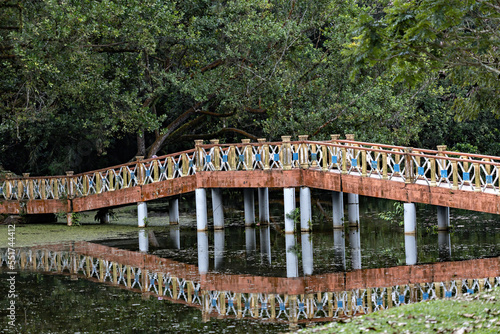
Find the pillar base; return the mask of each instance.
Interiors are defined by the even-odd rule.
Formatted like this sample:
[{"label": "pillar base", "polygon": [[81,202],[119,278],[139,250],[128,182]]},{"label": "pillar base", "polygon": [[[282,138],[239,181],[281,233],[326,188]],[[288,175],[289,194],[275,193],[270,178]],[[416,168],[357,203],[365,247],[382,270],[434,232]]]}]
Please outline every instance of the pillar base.
[{"label": "pillar base", "polygon": [[146,202],[139,202],[138,204],[137,202],[138,220],[138,227],[145,227],[147,224],[148,215],[147,214],[147,206]]}]

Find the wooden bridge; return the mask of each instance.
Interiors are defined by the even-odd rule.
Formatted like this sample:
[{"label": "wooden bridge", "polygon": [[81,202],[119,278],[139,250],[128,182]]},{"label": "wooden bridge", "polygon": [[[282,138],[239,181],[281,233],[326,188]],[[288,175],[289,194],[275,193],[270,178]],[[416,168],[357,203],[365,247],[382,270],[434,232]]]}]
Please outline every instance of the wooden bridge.
[{"label": "wooden bridge", "polygon": [[[450,207],[499,214],[500,210],[500,157],[447,151],[444,145],[435,150],[421,149],[355,141],[353,135],[347,135],[344,141],[338,135],[332,135],[330,141],[311,141],[305,136],[299,136],[299,141],[290,141],[291,137],[283,136],[281,142],[268,142],[260,138],[256,144],[247,139],[238,144],[222,144],[212,139],[208,145],[199,140],[195,142],[195,149],[150,159],[137,156],[137,161],[104,169],[78,174],[67,172],[65,176],[33,177],[23,173],[23,177],[10,176],[0,181],[0,213],[19,214],[33,214],[67,212],[71,224],[71,213],[136,203],[142,204],[151,200],[197,191],[198,229],[206,229],[206,208],[205,189],[236,188],[259,189],[259,214],[262,221],[266,220],[267,193],[260,190],[270,188],[285,188],[285,200],[285,214],[295,209],[295,188],[301,187],[300,196],[305,198],[305,206],[301,208],[302,221],[310,220],[310,209],[306,210],[308,192],[301,189],[316,188],[334,192],[334,225],[343,225],[343,205],[341,193],[397,200],[408,204],[423,203],[446,208]],[[253,191],[245,201],[245,208],[253,206]],[[245,221],[250,224],[255,214],[250,211]],[[139,208],[139,225],[146,214]],[[212,192],[212,200],[218,200],[218,192]],[[414,209],[408,206],[409,216],[414,215]],[[290,231],[285,216],[285,231]],[[171,217],[171,223],[176,221],[175,215]],[[307,229],[304,223],[300,227]]]},{"label": "wooden bridge", "polygon": [[453,298],[465,293],[473,294],[479,291],[500,286],[500,264],[498,256],[494,258],[375,269],[367,269],[292,278],[213,273],[202,273],[198,267],[149,254],[124,250],[86,242],[11,249],[0,249],[0,269],[9,271],[28,270],[50,274],[70,275],[74,279],[85,279],[110,285],[201,309],[204,321],[208,321],[211,317],[261,320],[294,323],[329,321],[417,302],[442,298]]}]

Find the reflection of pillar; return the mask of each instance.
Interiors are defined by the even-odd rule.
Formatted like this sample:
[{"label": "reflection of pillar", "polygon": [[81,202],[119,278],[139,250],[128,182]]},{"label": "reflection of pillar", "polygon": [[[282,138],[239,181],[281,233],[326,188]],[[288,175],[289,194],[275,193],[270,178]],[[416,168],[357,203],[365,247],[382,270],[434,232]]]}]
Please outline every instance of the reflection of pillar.
[{"label": "reflection of pillar", "polygon": [[310,233],[302,233],[301,236],[302,255],[302,259],[303,271],[304,275],[312,275],[313,271],[313,248],[312,241]]},{"label": "reflection of pillar", "polygon": [[224,227],[224,217],[223,210],[222,197],[222,193],[220,188],[215,188],[211,190],[212,196],[212,205],[213,215],[214,229],[223,229]]},{"label": "reflection of pillar", "polygon": [[343,228],[344,224],[344,209],[343,196],[343,192],[340,192],[332,191],[332,195],[333,217],[333,227],[336,228]]},{"label": "reflection of pillar", "polygon": [[416,232],[416,213],[415,204],[413,203],[404,203],[404,230],[405,234],[415,234]]},{"label": "reflection of pillar", "polygon": [[348,217],[349,225],[352,226],[358,226],[359,222],[359,196],[358,194],[354,194],[348,193]]},{"label": "reflection of pillar", "polygon": [[312,219],[311,206],[311,197],[310,188],[306,187],[300,187],[300,212],[301,232],[307,232],[311,230]]},{"label": "reflection of pillar", "polygon": [[334,255],[336,267],[340,269],[344,270],[346,269],[345,250],[345,239],[344,230],[339,229],[335,229],[333,233],[334,233]]},{"label": "reflection of pillar", "polygon": [[417,251],[416,236],[411,234],[406,234],[405,237],[405,243],[406,263],[408,265],[413,265],[417,263]]},{"label": "reflection of pillar", "polygon": [[206,190],[202,188],[197,188],[199,189],[195,189],[196,205],[197,226],[197,230],[200,231],[206,231],[207,229],[207,211],[206,194]]},{"label": "reflection of pillar", "polygon": [[254,190],[251,188],[245,188],[244,190],[243,188],[244,202],[245,224],[245,226],[250,226],[254,224],[255,222],[255,213],[254,194]]},{"label": "reflection of pillar", "polygon": [[208,234],[205,232],[200,232],[200,230],[197,234],[198,259],[198,263],[199,273],[202,274],[207,273],[209,268],[209,267]]},{"label": "reflection of pillar", "polygon": [[263,260],[264,258],[268,264],[271,264],[271,255],[270,234],[270,228],[271,227],[267,226],[265,227],[261,227],[260,230],[260,249]]},{"label": "reflection of pillar", "polygon": [[439,257],[441,261],[450,261],[451,259],[451,244],[450,233],[447,231],[438,231],[438,241],[439,253]]},{"label": "reflection of pillar", "polygon": [[140,229],[138,233],[139,241],[139,251],[147,253],[149,249],[148,233],[144,229]]},{"label": "reflection of pillar", "polygon": [[361,269],[361,255],[360,236],[360,232],[359,228],[350,228],[349,233],[349,240],[351,253],[352,263],[352,269]]},{"label": "reflection of pillar", "polygon": [[438,231],[446,231],[449,229],[450,221],[450,209],[449,207],[437,206],[437,213],[438,227]]},{"label": "reflection of pillar", "polygon": [[147,220],[148,215],[147,214],[147,206],[146,202],[139,202],[137,203],[138,221],[138,227],[145,227]]},{"label": "reflection of pillar", "polygon": [[294,222],[295,214],[295,188],[283,188],[284,200],[285,230],[285,234],[294,233],[295,225],[295,220]]},{"label": "reflection of pillar", "polygon": [[225,234],[224,230],[215,230],[214,233],[214,266],[216,270],[221,269],[222,266],[224,262],[224,252]]},{"label": "reflection of pillar", "polygon": [[287,277],[298,277],[298,257],[295,240],[295,235],[293,234],[285,234],[286,256],[286,261]]},{"label": "reflection of pillar", "polygon": [[175,249],[179,249],[181,248],[180,243],[180,230],[179,226],[174,226],[170,227],[170,237],[174,246]]},{"label": "reflection of pillar", "polygon": [[251,255],[256,249],[256,235],[255,228],[251,227],[246,227],[245,230],[246,250],[247,256]]},{"label": "reflection of pillar", "polygon": [[269,207],[269,197],[268,188],[259,188],[258,190],[259,212],[259,222],[262,224],[266,224],[270,222]]},{"label": "reflection of pillar", "polygon": [[179,202],[178,198],[171,198],[169,201],[169,222],[171,225],[178,224],[179,222]]},{"label": "reflection of pillar", "polygon": [[211,305],[210,300],[210,296],[207,291],[203,291],[202,294],[201,298],[202,300],[202,323],[205,323],[210,321],[210,310],[212,306]]}]

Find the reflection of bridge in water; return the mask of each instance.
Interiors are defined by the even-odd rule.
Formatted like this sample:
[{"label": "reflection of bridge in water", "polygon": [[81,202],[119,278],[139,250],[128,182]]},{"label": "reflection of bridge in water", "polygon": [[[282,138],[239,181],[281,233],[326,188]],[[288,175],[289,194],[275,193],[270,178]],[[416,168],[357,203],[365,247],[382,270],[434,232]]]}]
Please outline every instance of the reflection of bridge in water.
[{"label": "reflection of bridge in water", "polygon": [[[269,321],[282,321],[294,323],[317,321],[328,321],[427,300],[456,297],[464,293],[474,293],[500,285],[500,258],[496,258],[373,269],[367,269],[299,277],[271,277],[214,273],[208,272],[208,247],[205,233],[198,234],[198,266],[183,263],[140,252],[129,251],[87,242],[76,242],[68,244],[41,246],[15,249],[16,269],[70,275],[73,279],[82,278],[115,286],[198,308],[202,311],[205,322],[212,317],[254,318]],[[287,250],[287,275],[296,276],[297,258],[293,259],[294,252]],[[9,254],[6,248],[1,253],[2,269],[6,268]]]}]

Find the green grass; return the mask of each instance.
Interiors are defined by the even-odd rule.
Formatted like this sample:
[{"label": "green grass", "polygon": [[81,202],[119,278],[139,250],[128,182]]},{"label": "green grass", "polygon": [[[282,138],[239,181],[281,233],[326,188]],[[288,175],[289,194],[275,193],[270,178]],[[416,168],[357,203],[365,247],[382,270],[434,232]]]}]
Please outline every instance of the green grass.
[{"label": "green grass", "polygon": [[479,294],[469,295],[464,295],[458,298],[445,300],[437,300],[407,305],[362,316],[343,320],[322,326],[300,330],[299,333],[318,333],[322,334],[333,333],[359,333],[370,332],[393,333],[452,333],[456,334],[469,333],[500,333],[500,287]]}]

